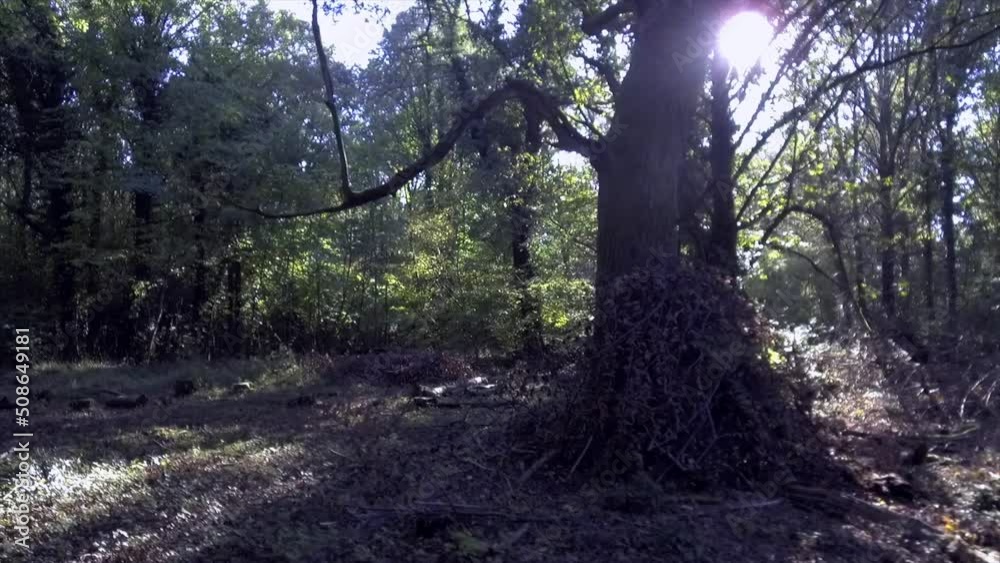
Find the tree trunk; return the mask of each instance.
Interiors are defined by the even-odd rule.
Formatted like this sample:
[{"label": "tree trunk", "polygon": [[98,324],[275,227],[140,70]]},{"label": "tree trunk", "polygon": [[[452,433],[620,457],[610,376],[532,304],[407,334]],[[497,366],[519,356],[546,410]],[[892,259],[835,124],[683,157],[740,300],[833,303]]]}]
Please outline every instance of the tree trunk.
[{"label": "tree trunk", "polygon": [[706,76],[706,48],[698,43],[698,34],[710,28],[708,18],[712,10],[700,3],[641,0],[636,3],[636,24],[629,68],[615,101],[615,115],[606,151],[594,157],[599,183],[598,206],[597,275],[598,299],[602,300],[603,290],[610,282],[644,265],[658,252],[673,258],[678,255],[678,192],[692,125]]},{"label": "tree trunk", "polygon": [[737,251],[738,233],[735,210],[733,168],[735,149],[732,139],[735,129],[730,113],[729,63],[717,51],[712,64],[711,109],[711,146],[710,151],[712,211],[708,249],[708,262],[734,278],[739,274],[739,264]]},{"label": "tree trunk", "polygon": [[[609,315],[618,314],[610,300],[614,280],[639,271],[659,255],[662,269],[658,274],[667,280],[679,267],[679,197],[694,118],[699,106],[707,71],[707,49],[696,41],[697,32],[708,28],[710,10],[701,3],[640,0],[635,3],[634,39],[628,70],[615,97],[615,113],[605,150],[591,157],[599,182],[596,289],[597,317],[593,338],[595,354],[591,359],[591,383],[596,396],[591,401],[599,408],[600,437],[593,454],[603,453],[625,423],[621,410],[630,376],[626,364],[619,361],[618,352],[627,353],[628,343],[622,342]],[[630,338],[646,338],[643,333]]]},{"label": "tree trunk", "polygon": [[21,136],[20,149],[23,160],[23,180],[20,212],[26,215],[30,210],[35,180],[46,201],[44,226],[39,227],[52,270],[48,301],[56,315],[63,360],[76,359],[78,352],[74,323],[76,315],[75,304],[76,275],[72,252],[67,246],[71,236],[73,202],[67,171],[70,159],[66,152],[71,127],[69,111],[66,102],[69,96],[69,72],[52,7],[45,3],[24,4],[25,16],[32,20],[33,36],[29,41],[36,42],[29,48],[17,46],[4,62],[11,79],[15,113]]},{"label": "tree trunk", "polygon": [[[868,307],[867,290],[867,269],[865,264],[864,247],[864,243],[860,225],[856,225],[853,237],[854,264],[856,292],[859,308],[865,318],[871,317]],[[855,217],[860,217],[860,210],[857,193],[854,193],[852,203],[853,213]]]},{"label": "tree trunk", "polygon": [[522,185],[518,187],[510,212],[511,230],[512,260],[516,286],[518,290],[521,340],[522,349],[526,352],[537,352],[543,348],[541,314],[540,305],[532,292],[531,287],[536,275],[531,255],[530,244],[535,221],[534,212],[531,206],[537,191],[536,185]]},{"label": "tree trunk", "polygon": [[242,264],[239,260],[233,259],[227,263],[226,282],[228,306],[228,340],[232,343],[228,352],[232,354],[238,354],[242,352],[242,320],[241,315],[243,280]]},{"label": "tree trunk", "polygon": [[51,237],[49,243],[53,259],[53,291],[58,320],[59,335],[61,339],[60,357],[67,360],[76,359],[79,355],[74,324],[76,316],[75,298],[76,290],[76,269],[73,265],[71,252],[64,246],[69,240],[72,223],[71,215],[72,207],[69,188],[65,185],[65,179],[56,177],[46,182],[51,184],[47,190],[49,197],[46,220],[47,230]]},{"label": "tree trunk", "polygon": [[208,301],[209,294],[208,287],[208,273],[206,242],[206,229],[207,209],[199,202],[199,207],[194,216],[194,235],[196,251],[194,270],[194,285],[190,309],[190,316],[192,323],[192,328],[197,329],[201,321],[202,309]]},{"label": "tree trunk", "polygon": [[900,277],[906,288],[905,294],[900,296],[900,316],[908,322],[911,316],[912,288],[913,287],[912,280],[911,255],[909,242],[912,238],[912,230],[909,218],[905,215],[901,215],[896,219],[901,231],[901,237],[903,242],[899,250],[900,256]]},{"label": "tree trunk", "polygon": [[934,243],[935,239],[934,224],[935,213],[934,208],[936,192],[936,177],[933,164],[935,160],[933,152],[927,146],[926,135],[923,141],[925,160],[923,195],[924,208],[923,213],[922,243],[923,285],[928,326],[933,324],[935,319],[935,290]]},{"label": "tree trunk", "polygon": [[[522,350],[529,353],[541,351],[544,347],[542,335],[543,326],[541,312],[541,305],[530,287],[536,276],[530,246],[535,226],[535,216],[533,207],[537,198],[538,186],[521,174],[523,163],[518,160],[518,151],[514,151],[515,183],[512,190],[513,200],[510,213],[511,227],[512,263],[520,300],[519,307]],[[533,157],[541,151],[542,143],[539,117],[532,111],[526,109],[525,116],[526,126],[524,151]],[[534,177],[533,173],[528,177]]]},{"label": "tree trunk", "polygon": [[877,93],[878,129],[879,144],[877,157],[878,179],[878,196],[880,215],[880,235],[881,291],[880,295],[883,312],[891,326],[896,316],[896,234],[894,194],[894,185],[896,181],[896,166],[891,138],[893,134],[893,111],[891,94],[892,90],[888,71],[881,71],[878,80],[880,89]]},{"label": "tree trunk", "polygon": [[881,245],[880,257],[881,267],[881,302],[885,316],[891,322],[896,316],[896,277],[895,218],[895,212],[892,197],[892,185],[894,177],[892,172],[881,171],[879,178],[879,205],[881,212]]},{"label": "tree trunk", "polygon": [[[135,62],[141,70],[130,81],[130,86],[141,121],[142,129],[148,132],[146,137],[141,137],[135,148],[136,157],[135,164],[143,179],[152,176],[156,168],[153,145],[155,141],[150,134],[155,135],[163,119],[160,95],[163,85],[161,78],[166,72],[157,66],[155,49],[162,48],[158,36],[160,32],[152,23],[156,18],[145,8],[141,8],[145,25],[135,30],[139,44],[136,48]],[[149,259],[149,251],[152,235],[150,231],[153,220],[155,201],[154,194],[147,189],[136,189],[133,202],[135,255],[134,272],[138,280],[150,280],[151,273]]]},{"label": "tree trunk", "polygon": [[949,329],[954,329],[956,320],[958,298],[959,300],[957,275],[956,237],[954,221],[955,208],[954,203],[956,179],[956,161],[957,143],[955,135],[958,113],[958,93],[956,88],[953,96],[949,96],[945,116],[945,123],[941,141],[941,214],[942,232],[945,245],[945,278],[946,286],[947,324]]}]

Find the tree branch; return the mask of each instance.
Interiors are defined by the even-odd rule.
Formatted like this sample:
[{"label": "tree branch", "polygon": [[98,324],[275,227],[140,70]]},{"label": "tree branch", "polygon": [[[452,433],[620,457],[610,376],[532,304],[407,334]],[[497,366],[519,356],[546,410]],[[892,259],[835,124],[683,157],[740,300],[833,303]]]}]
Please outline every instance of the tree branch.
[{"label": "tree branch", "polygon": [[621,0],[600,12],[584,17],[581,27],[584,33],[593,36],[598,35],[605,30],[617,26],[622,16],[629,13],[633,10],[632,2],[628,0]]},{"label": "tree branch", "polygon": [[598,146],[596,141],[588,138],[577,131],[570,120],[560,109],[559,100],[546,93],[530,82],[519,79],[510,79],[504,85],[473,105],[462,110],[454,123],[438,142],[417,160],[399,170],[387,181],[377,186],[358,192],[352,190],[342,130],[334,94],[334,87],[328,60],[323,47],[318,21],[318,0],[312,0],[312,31],[327,96],[326,103],[333,119],[338,152],[341,165],[341,203],[311,210],[290,212],[266,212],[261,207],[251,208],[233,203],[233,207],[272,219],[287,219],[335,213],[357,207],[395,194],[417,176],[441,162],[452,150],[468,127],[494,109],[515,98],[541,119],[548,122],[557,139],[556,148],[578,153],[589,158],[593,156],[592,147]]},{"label": "tree branch", "polygon": [[844,292],[846,288],[831,275],[824,270],[815,260],[798,250],[778,243],[768,242],[764,246],[797,257],[807,262],[816,272],[829,281],[837,288]]},{"label": "tree branch", "polygon": [[351,202],[355,197],[350,184],[350,174],[348,161],[343,139],[342,127],[336,103],[334,85],[327,56],[323,46],[318,18],[318,0],[312,0],[312,31],[326,94],[325,103],[332,116],[339,160],[341,168],[341,182],[340,191],[345,204]]},{"label": "tree branch", "polygon": [[599,58],[586,55],[581,55],[582,60],[590,66],[605,80],[612,95],[617,95],[620,88],[620,82],[614,68],[608,62],[604,61]]},{"label": "tree branch", "polygon": [[395,194],[417,176],[441,162],[451,151],[469,126],[509,100],[516,99],[537,113],[540,118],[548,122],[557,138],[556,148],[578,153],[590,158],[596,142],[584,136],[574,129],[554,98],[542,91],[532,83],[519,79],[512,79],[471,107],[461,111],[453,125],[430,150],[417,160],[399,170],[387,181],[377,186],[358,192],[353,192],[339,204],[306,211],[284,212],[268,212],[259,207],[251,208],[231,203],[233,207],[271,219],[287,219],[335,213],[361,206]]},{"label": "tree branch", "polygon": [[[922,48],[902,53],[894,57],[878,61],[868,61],[848,72],[835,76],[829,76],[827,80],[813,91],[811,95],[800,105],[789,110],[760,135],[757,142],[744,157],[737,169],[736,177],[742,175],[755,155],[765,147],[771,135],[786,125],[797,120],[808,111],[821,97],[839,87],[869,72],[889,67],[919,57],[941,51],[957,50],[967,48],[1000,33],[1000,27],[995,27],[981,33],[968,40],[956,43],[944,43],[939,41]],[[995,14],[1000,14],[1000,10],[977,15],[970,19],[985,17]],[[750,129],[746,128],[737,145],[741,144],[742,138]],[[955,30],[949,30],[945,37],[949,36]]]}]

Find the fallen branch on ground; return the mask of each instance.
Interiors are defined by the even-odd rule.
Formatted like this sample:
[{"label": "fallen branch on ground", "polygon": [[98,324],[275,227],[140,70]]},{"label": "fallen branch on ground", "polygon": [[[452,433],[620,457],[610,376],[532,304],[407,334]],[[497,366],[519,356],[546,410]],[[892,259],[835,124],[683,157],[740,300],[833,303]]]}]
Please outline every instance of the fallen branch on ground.
[{"label": "fallen branch on ground", "polygon": [[968,439],[974,437],[978,431],[980,427],[977,425],[952,434],[907,435],[900,435],[896,436],[888,435],[880,435],[862,431],[850,430],[843,431],[843,435],[866,438],[887,439],[891,439],[903,445],[936,444],[944,443]]}]

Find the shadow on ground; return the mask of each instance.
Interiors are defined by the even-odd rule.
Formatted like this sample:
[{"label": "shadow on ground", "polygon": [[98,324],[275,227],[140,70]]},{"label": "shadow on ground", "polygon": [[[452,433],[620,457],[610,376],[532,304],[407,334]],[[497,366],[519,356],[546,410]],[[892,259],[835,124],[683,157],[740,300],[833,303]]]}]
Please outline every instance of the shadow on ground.
[{"label": "shadow on ground", "polygon": [[[5,562],[195,562],[447,561],[943,561],[942,546],[911,534],[896,522],[878,522],[794,504],[782,497],[723,491],[708,495],[671,494],[638,481],[614,485],[568,477],[567,469],[538,463],[548,452],[532,451],[511,440],[507,430],[513,407],[418,408],[401,387],[310,380],[297,386],[278,381],[241,397],[207,390],[193,397],[128,412],[99,410],[85,415],[55,408],[39,413],[37,431],[39,448],[36,460],[49,488],[36,518],[33,550],[29,555],[5,548]],[[317,403],[295,406],[300,396],[313,397]],[[160,377],[157,389],[167,394],[167,380]]]}]

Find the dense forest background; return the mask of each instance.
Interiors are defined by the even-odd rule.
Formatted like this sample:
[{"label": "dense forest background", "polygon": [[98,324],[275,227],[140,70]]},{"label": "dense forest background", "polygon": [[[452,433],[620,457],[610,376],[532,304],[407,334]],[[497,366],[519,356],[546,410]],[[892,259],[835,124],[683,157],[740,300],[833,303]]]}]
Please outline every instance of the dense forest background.
[{"label": "dense forest background", "polygon": [[[209,0],[69,1],[16,0],[0,5],[0,246],[7,262],[0,277],[0,310],[7,324],[34,327],[49,357],[149,360],[183,357],[435,346],[470,351],[511,351],[565,342],[583,334],[593,317],[597,188],[594,172],[516,103],[470,120],[448,157],[378,204],[287,221],[261,216],[330,206],[338,201],[341,168],[310,25],[263,3]],[[707,78],[679,194],[682,254],[734,274],[776,322],[840,329],[866,327],[899,336],[913,354],[971,339],[985,343],[1000,314],[1000,124],[996,8],[991,2],[793,2],[768,8],[779,32],[758,67],[732,70],[719,55]],[[510,78],[536,81],[577,131],[615,135],[609,109],[625,68],[630,36],[600,32],[590,37],[577,22],[600,6],[583,0],[545,0],[510,6],[503,2],[421,2],[400,13],[365,67],[331,66],[354,184],[375,185],[434,147],[477,100]],[[359,6],[377,20],[380,8]]]}]

